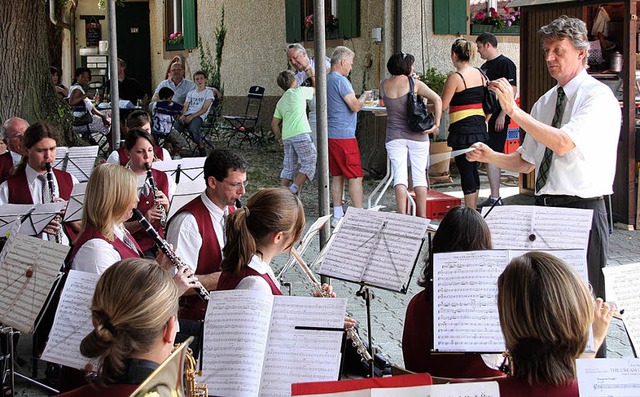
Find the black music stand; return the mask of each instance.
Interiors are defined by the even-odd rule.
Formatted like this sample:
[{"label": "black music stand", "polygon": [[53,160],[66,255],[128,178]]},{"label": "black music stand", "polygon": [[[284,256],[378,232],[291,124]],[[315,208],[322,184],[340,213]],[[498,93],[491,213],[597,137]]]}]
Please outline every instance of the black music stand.
[{"label": "black music stand", "polygon": [[363,298],[366,304],[368,337],[371,360],[372,377],[375,376],[374,369],[375,350],[373,344],[371,321],[371,300],[375,297],[369,287],[376,287],[406,294],[412,276],[425,240],[424,236],[430,221],[424,218],[411,217],[400,214],[384,212],[376,212],[355,208],[349,208],[334,238],[328,245],[323,262],[318,270],[318,274],[358,284],[360,288],[356,295]]}]

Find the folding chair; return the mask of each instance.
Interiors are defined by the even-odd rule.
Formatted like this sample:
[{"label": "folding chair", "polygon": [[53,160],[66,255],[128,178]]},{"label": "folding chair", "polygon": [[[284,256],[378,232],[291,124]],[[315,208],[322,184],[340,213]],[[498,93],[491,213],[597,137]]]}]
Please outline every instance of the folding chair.
[{"label": "folding chair", "polygon": [[228,135],[227,147],[230,145],[232,139],[236,137],[237,133],[241,135],[239,147],[244,141],[248,141],[251,146],[254,140],[258,140],[263,138],[261,130],[259,135],[256,132],[258,120],[264,95],[265,88],[260,86],[251,86],[247,98],[247,103],[244,115],[238,116],[223,116],[230,126],[227,128],[234,130],[234,133]]}]

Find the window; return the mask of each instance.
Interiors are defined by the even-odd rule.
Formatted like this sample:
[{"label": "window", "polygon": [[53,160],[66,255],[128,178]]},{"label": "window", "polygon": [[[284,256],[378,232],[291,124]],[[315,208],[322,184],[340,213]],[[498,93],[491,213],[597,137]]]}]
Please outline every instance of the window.
[{"label": "window", "polygon": [[197,48],[197,31],[196,8],[196,0],[166,0],[165,5],[165,44],[167,50],[177,50]]},{"label": "window", "polygon": [[[434,33],[439,34],[453,34],[457,35],[466,34],[476,35],[486,31],[490,31],[497,35],[519,35],[519,13],[512,9],[508,11],[514,16],[511,16],[512,22],[506,23],[510,16],[505,8],[510,1],[508,0],[433,0],[433,9]],[[499,14],[499,18],[493,18],[485,23],[477,18],[479,12],[485,12],[489,7],[493,7]],[[500,19],[504,22],[498,23],[496,19]],[[518,15],[517,20],[514,14]]]},{"label": "window", "polygon": [[[337,29],[333,28],[327,22],[327,38],[347,38],[358,37],[360,34],[360,0],[325,0],[325,15],[332,15],[338,19]],[[285,0],[286,36],[287,42],[299,42],[305,40],[312,39],[313,34],[309,28],[305,23],[305,18],[314,13],[313,0]]]}]

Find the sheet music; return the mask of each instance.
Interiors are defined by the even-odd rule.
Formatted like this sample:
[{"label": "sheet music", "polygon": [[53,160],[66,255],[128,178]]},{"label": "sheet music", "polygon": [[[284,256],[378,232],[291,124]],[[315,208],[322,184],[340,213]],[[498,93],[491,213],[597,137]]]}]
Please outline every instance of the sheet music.
[{"label": "sheet music", "polygon": [[612,358],[602,358],[598,359],[576,359],[576,369],[580,397],[609,397],[638,396],[640,388],[640,359],[626,358],[610,359]]},{"label": "sheet music", "polygon": [[0,265],[0,322],[27,334],[33,333],[38,315],[45,304],[49,293],[60,272],[61,267],[70,247],[17,233],[13,233],[11,239],[7,241],[1,255],[3,259]]},{"label": "sheet music", "polygon": [[67,201],[56,201],[56,202],[40,204],[36,204],[33,211],[29,215],[28,220],[23,223],[23,227],[21,229],[21,233],[31,235],[39,235],[47,225],[58,215],[59,215],[67,204]]},{"label": "sheet music", "polygon": [[[496,206],[485,219],[491,232],[493,247],[497,249],[564,249],[587,248],[593,213],[591,209],[581,209],[535,206],[513,206]],[[489,207],[483,207],[483,215],[489,211]]]},{"label": "sheet music", "polygon": [[398,396],[409,397],[500,397],[498,382],[474,382],[472,383],[456,383],[425,386],[404,387],[396,388],[379,388],[371,390],[371,397],[394,397]]},{"label": "sheet music", "polygon": [[88,180],[96,164],[99,146],[78,146],[69,148],[66,171],[76,177],[80,183]]},{"label": "sheet music", "polygon": [[92,273],[70,270],[63,290],[50,334],[49,339],[41,358],[46,361],[64,365],[78,369],[83,369],[91,360],[81,355],[80,350],[80,343],[84,337],[93,331],[90,308],[94,291],[100,275]]},{"label": "sheet music", "polygon": [[638,290],[640,283],[640,262],[631,264],[616,266],[609,266],[602,269],[605,277],[606,294],[608,301],[615,303],[619,310],[624,309],[625,311],[622,317],[633,347],[636,352],[640,350],[640,302]]},{"label": "sheet music", "polygon": [[295,326],[321,327],[343,329],[347,299],[328,299],[305,297],[276,296],[274,303],[262,378],[260,389],[260,396],[279,396],[291,394],[291,383],[333,380],[338,379],[343,332],[329,331],[295,330]]},{"label": "sheet music", "polygon": [[[434,253],[433,274],[433,298],[434,350],[445,352],[501,352],[505,350],[504,340],[500,329],[497,305],[497,280],[504,269],[513,258],[521,255],[524,251],[492,250],[442,253]],[[586,281],[586,259],[583,261],[579,258],[587,258],[584,250],[547,250],[545,251],[561,258],[571,260],[567,263],[579,272]]]},{"label": "sheet music", "polygon": [[364,282],[371,285],[398,291],[405,290],[424,235],[430,221],[424,218],[414,217],[393,213],[369,211],[356,208],[349,208],[335,239],[332,243],[318,271],[319,274],[355,282]]},{"label": "sheet music", "polygon": [[52,167],[59,170],[64,171],[66,170],[67,162],[67,155],[69,151],[69,147],[56,147],[56,157],[52,165]]},{"label": "sheet music", "polygon": [[81,182],[73,186],[72,192],[68,202],[67,208],[65,213],[64,222],[70,222],[77,221],[81,220],[83,212],[83,205],[87,184],[87,182]]},{"label": "sheet music", "polygon": [[203,383],[208,384],[211,395],[238,396],[258,396],[264,355],[267,342],[272,307],[274,296],[259,291],[244,290],[212,291],[205,318],[203,353]]},{"label": "sheet music", "polygon": [[[174,179],[178,185],[186,181],[194,181],[201,178],[204,184],[203,168],[206,157],[193,157],[191,158],[185,158],[177,160],[167,160],[159,162],[155,162],[152,164],[152,168],[165,172],[170,177],[174,178]],[[178,179],[178,169],[180,169],[180,175]]]},{"label": "sheet music", "polygon": [[16,219],[20,218],[31,211],[35,207],[31,204],[6,204],[0,206],[0,237],[4,237],[11,229],[13,224]]},{"label": "sheet music", "polygon": [[347,299],[330,299],[275,296],[259,291],[247,290],[213,291],[205,318],[203,384],[207,382],[211,395],[245,396],[290,395],[292,383],[308,380],[336,380],[338,375],[342,332],[294,330],[296,326],[328,327],[342,329]]}]

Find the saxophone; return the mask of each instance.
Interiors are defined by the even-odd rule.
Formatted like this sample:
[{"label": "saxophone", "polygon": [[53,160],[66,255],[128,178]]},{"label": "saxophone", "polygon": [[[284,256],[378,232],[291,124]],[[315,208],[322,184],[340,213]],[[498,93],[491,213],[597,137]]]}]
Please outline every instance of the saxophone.
[{"label": "saxophone", "polygon": [[[55,185],[53,177],[53,172],[52,167],[50,163],[45,163],[46,171],[47,174],[46,177],[51,198],[51,202],[54,202],[56,197],[55,192]],[[54,236],[54,241],[59,244],[63,244],[62,233],[62,228]],[[61,223],[61,218],[58,214],[54,219]]]},{"label": "saxophone", "polygon": [[202,371],[197,370],[196,360],[194,359],[192,349],[187,348],[184,364],[183,380],[185,397],[208,397],[208,384],[197,385],[195,380],[195,376],[202,376]]},{"label": "saxophone", "polygon": [[160,224],[163,230],[166,229],[167,219],[167,215],[165,207],[159,203],[158,198],[158,188],[154,178],[150,164],[146,163],[145,162],[145,166],[147,174],[147,180],[152,190],[154,198],[154,202],[156,203],[157,207],[162,213],[160,221]]}]

